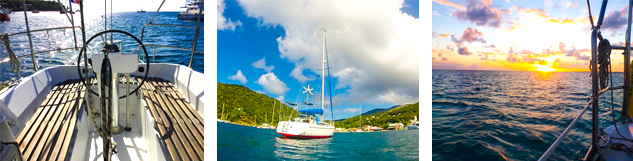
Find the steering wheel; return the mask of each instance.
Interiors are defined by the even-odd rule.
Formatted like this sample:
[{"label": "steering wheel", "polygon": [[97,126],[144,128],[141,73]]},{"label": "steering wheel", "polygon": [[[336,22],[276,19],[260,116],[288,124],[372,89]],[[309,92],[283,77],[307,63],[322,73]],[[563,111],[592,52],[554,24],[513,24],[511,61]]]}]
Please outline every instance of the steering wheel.
[{"label": "steering wheel", "polygon": [[[80,69],[80,64],[82,57],[84,51],[86,47],[91,41],[99,36],[109,33],[120,33],[128,36],[132,38],[141,46],[146,58],[149,58],[146,48],[138,38],[127,32],[119,30],[107,30],[98,33],[90,38],[82,48],[82,49],[79,54],[77,64],[77,69],[80,79],[80,80],[84,80],[82,73]],[[119,97],[119,99],[125,98],[129,95],[136,93],[138,90],[144,83],[146,79],[149,72],[150,66],[150,61],[146,61],[146,67],[142,81],[140,83],[134,90],[127,94],[123,96]],[[98,96],[99,96],[99,94],[91,89],[88,85],[85,84],[85,81],[80,81],[89,91]],[[88,68],[88,64],[84,64],[86,70]],[[107,51],[105,54],[107,55]]]}]

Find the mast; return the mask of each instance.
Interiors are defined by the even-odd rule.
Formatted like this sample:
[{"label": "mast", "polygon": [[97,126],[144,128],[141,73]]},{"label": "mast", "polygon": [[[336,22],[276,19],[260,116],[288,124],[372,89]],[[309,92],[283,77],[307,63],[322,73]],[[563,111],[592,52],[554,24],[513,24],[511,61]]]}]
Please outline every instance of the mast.
[{"label": "mast", "polygon": [[358,105],[360,106],[360,127],[362,130],[362,105]]},{"label": "mast", "polygon": [[324,109],[324,95],[325,89],[324,91],[325,78],[324,80],[325,74],[325,64],[328,62],[325,59],[325,33],[326,31],[324,27],[323,30],[323,48],[322,57],[323,62],[322,67],[322,73],[321,77],[322,81],[321,100],[321,106],[323,111]]}]

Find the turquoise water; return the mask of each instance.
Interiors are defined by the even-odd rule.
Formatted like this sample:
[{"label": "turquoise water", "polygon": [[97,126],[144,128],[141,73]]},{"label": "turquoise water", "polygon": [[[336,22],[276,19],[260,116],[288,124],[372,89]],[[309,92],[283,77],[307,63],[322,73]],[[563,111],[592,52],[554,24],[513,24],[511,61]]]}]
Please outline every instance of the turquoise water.
[{"label": "turquoise water", "polygon": [[[166,27],[151,26],[146,28],[143,43],[150,44],[172,46],[184,48],[191,48],[193,44],[195,29],[188,28]],[[47,32],[36,32],[31,34],[35,52],[46,51],[59,48],[70,48],[74,47],[73,33],[71,29],[55,30]],[[139,13],[133,12],[113,13],[113,29],[122,30],[128,32],[141,39],[141,31],[144,25],[149,22],[154,14],[154,12]],[[35,14],[28,12],[29,25],[31,30],[59,27],[67,27],[71,25],[66,16],[57,12],[42,12]],[[75,61],[79,51],[71,50],[37,55],[35,57],[39,69],[50,67],[56,65],[71,64]],[[188,66],[191,52],[183,50],[156,47],[156,58],[155,62],[160,63],[162,62],[179,64]],[[14,12],[11,16],[11,21],[5,22],[0,22],[0,33],[14,33],[26,31],[26,27],[23,12]],[[177,19],[177,12],[160,12],[155,19],[153,23],[177,25],[196,26],[196,21],[186,21]],[[86,39],[88,39],[97,33],[104,30],[104,22],[100,15],[86,15],[85,21],[86,29]],[[27,36],[25,34],[17,36],[11,36],[11,47],[18,57],[24,55],[30,55],[30,49]],[[23,77],[30,75],[34,72],[32,57],[28,56],[19,59],[22,68],[20,74]],[[12,72],[8,62],[0,65],[0,81],[5,81],[14,78],[18,78],[18,74]],[[114,39],[123,41],[123,53],[132,52],[133,47],[138,45],[131,38],[121,35],[114,35]],[[204,73],[203,65],[204,57],[204,53],[195,53],[192,68],[197,71]],[[200,29],[196,50],[204,51],[204,30]],[[4,45],[0,45],[0,60],[6,58],[7,54]],[[75,26],[80,26],[80,13],[74,14],[75,22]],[[76,29],[78,46],[81,47],[81,30]],[[90,43],[90,47],[97,48],[98,44],[95,42],[102,41],[98,39]],[[147,48],[150,58],[153,58],[153,49]],[[108,14],[108,29],[110,29],[110,14]],[[202,22],[200,27],[204,27]]]},{"label": "turquoise water", "polygon": [[[589,72],[533,72],[511,71],[464,71],[432,70],[432,126],[433,160],[537,160],[549,147],[579,113],[588,102],[591,91],[591,78]],[[551,156],[550,160],[577,160],[585,155],[591,145],[591,110],[589,110],[576,125]],[[612,124],[610,93],[608,92],[600,97],[599,126],[605,128]],[[616,118],[619,123],[622,100],[622,90],[614,91],[614,105]],[[620,86],[623,79],[623,73],[613,73],[613,80],[614,86]]]},{"label": "turquoise water", "polygon": [[285,139],[273,129],[264,129],[218,122],[218,139],[217,148],[218,160],[419,160],[419,130],[413,130],[393,131],[358,133],[334,133],[333,138],[317,139],[306,139],[302,140],[294,139]]}]

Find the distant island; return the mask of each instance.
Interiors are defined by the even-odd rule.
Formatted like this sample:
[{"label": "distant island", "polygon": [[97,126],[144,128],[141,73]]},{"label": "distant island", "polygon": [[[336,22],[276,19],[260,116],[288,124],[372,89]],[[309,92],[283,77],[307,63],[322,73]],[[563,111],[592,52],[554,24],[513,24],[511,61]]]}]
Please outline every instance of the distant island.
[{"label": "distant island", "polygon": [[[61,7],[60,5],[57,1],[53,1],[35,0],[26,0],[26,4],[32,4],[29,6],[27,5],[26,11],[33,11],[31,10],[36,9],[40,11],[60,11],[62,10],[62,6],[66,8],[66,6],[62,4]],[[3,5],[4,7],[8,7],[10,9],[14,12],[24,11],[23,0],[1,0],[0,3],[7,3],[7,5]],[[76,11],[77,9],[72,8]]]},{"label": "distant island", "polygon": [[[280,101],[276,99],[263,94],[258,93],[244,86],[240,85],[220,83],[217,83],[217,113],[218,119],[228,121],[232,123],[251,126],[266,123],[276,126],[279,120],[288,120],[293,113],[295,117],[299,114],[292,109],[294,108],[282,103],[280,106]],[[273,114],[273,107],[275,107],[275,110]]]},{"label": "distant island", "polygon": [[381,110],[376,110],[380,112],[377,112],[366,115],[358,116],[353,117],[340,121],[334,123],[337,128],[347,128],[345,129],[354,128],[361,128],[360,120],[362,119],[362,126],[368,125],[371,126],[380,127],[384,129],[388,129],[390,124],[396,124],[400,123],[406,126],[414,119],[414,116],[419,116],[419,102],[413,104],[409,104],[393,107],[385,111]]}]

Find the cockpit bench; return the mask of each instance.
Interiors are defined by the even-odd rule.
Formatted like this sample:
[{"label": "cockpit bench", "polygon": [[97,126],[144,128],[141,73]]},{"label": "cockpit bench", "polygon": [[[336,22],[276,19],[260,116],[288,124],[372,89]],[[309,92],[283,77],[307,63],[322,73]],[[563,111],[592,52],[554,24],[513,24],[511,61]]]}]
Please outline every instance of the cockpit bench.
[{"label": "cockpit bench", "polygon": [[[173,160],[204,160],[204,130],[204,120],[179,92],[170,81],[159,78],[148,78],[143,85],[142,90],[144,98],[148,105],[151,113],[155,119],[161,139],[164,143],[168,152]],[[143,79],[137,78],[139,82]]]},{"label": "cockpit bench", "polygon": [[73,80],[68,80],[58,84],[53,87],[45,99],[16,138],[21,153],[25,160],[66,160],[67,155],[74,132],[77,116],[83,103],[83,92],[80,91],[85,88],[78,79]]}]

